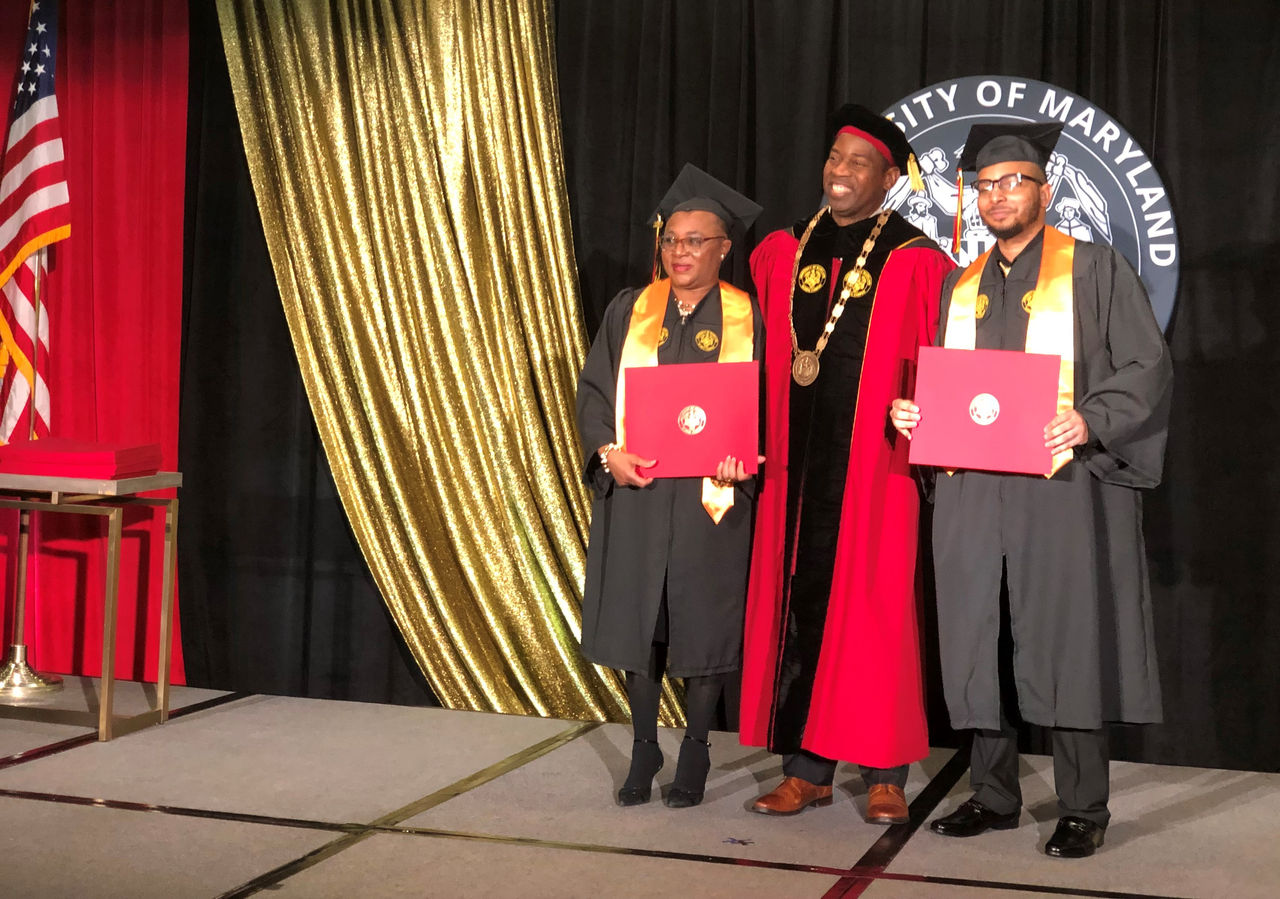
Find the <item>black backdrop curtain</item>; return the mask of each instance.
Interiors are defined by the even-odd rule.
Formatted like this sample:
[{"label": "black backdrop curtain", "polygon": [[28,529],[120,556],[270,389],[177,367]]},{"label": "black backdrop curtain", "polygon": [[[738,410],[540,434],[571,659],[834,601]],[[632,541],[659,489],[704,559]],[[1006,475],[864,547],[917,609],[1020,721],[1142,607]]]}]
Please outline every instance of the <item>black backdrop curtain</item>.
[{"label": "black backdrop curtain", "polygon": [[[1182,248],[1182,282],[1171,334],[1177,382],[1165,484],[1147,497],[1147,523],[1167,724],[1117,735],[1118,755],[1156,761],[1280,771],[1280,698],[1275,672],[1280,650],[1280,366],[1280,308],[1273,298],[1280,275],[1280,168],[1271,155],[1280,133],[1280,24],[1269,1],[1206,5],[1190,0],[1155,2],[728,2],[560,0],[557,10],[559,68],[568,177],[585,315],[591,333],[613,292],[646,279],[653,236],[642,224],[682,162],[694,161],[753,196],[767,207],[749,242],[811,209],[818,200],[824,112],[848,98],[878,108],[933,82],[975,73],[1020,75],[1060,84],[1111,112],[1151,154],[1174,198]],[[187,252],[180,464],[186,474],[180,531],[183,632],[189,683],[228,689],[410,703],[431,703],[431,694],[384,610],[338,504],[296,369],[248,177],[212,3],[192,0]],[[743,284],[746,254],[736,252],[735,271]],[[930,722],[943,734],[934,695]]]},{"label": "black backdrop curtain", "polygon": [[[1152,156],[1172,197],[1181,240],[1181,283],[1170,338],[1176,364],[1175,402],[1164,484],[1146,497],[1146,518],[1166,714],[1162,727],[1117,730],[1112,740],[1117,758],[1280,771],[1280,501],[1280,304],[1274,299],[1280,279],[1280,167],[1272,156],[1280,133],[1280,19],[1271,0],[1221,4],[1184,0],[1153,2],[817,0],[719,2],[559,0],[557,44],[567,171],[586,322],[592,334],[611,295],[647,279],[653,235],[643,225],[665,187],[686,160],[704,167],[766,206],[748,243],[814,209],[819,199],[825,113],[847,99],[880,109],[926,85],[956,77],[985,74],[1024,76],[1060,85],[1092,101],[1115,117]],[[930,696],[935,741],[942,732],[939,696]],[[744,254],[736,253],[735,279],[742,283]]]},{"label": "black backdrop curtain", "polygon": [[310,697],[436,705],[435,698],[386,610],[349,527],[318,439],[287,328],[250,180],[213,1],[190,3],[191,39],[184,314],[179,459],[185,482],[181,495],[179,546],[182,629],[189,685]]}]

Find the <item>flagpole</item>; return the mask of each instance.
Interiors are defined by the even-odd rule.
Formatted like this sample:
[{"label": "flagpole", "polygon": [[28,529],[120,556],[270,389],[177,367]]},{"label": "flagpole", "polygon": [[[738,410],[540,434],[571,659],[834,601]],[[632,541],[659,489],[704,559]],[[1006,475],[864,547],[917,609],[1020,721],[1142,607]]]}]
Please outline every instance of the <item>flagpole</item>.
[{"label": "flagpole", "polygon": [[[38,673],[26,662],[25,629],[25,615],[27,574],[30,544],[29,537],[33,519],[30,510],[20,509],[16,590],[13,620],[12,643],[5,663],[0,669],[0,696],[10,700],[47,695],[63,689],[62,679],[59,675]],[[35,321],[32,333],[31,386],[29,398],[28,440],[35,439],[40,323],[43,301],[44,274],[47,270],[47,247],[42,247],[38,252],[33,295]]]}]

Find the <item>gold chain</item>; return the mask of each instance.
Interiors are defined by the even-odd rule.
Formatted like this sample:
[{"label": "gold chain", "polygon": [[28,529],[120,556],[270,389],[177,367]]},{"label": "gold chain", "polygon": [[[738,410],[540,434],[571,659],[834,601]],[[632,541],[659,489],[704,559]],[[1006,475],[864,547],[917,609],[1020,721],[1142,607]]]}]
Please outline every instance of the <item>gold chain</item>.
[{"label": "gold chain", "polygon": [[843,287],[839,298],[832,308],[827,321],[813,351],[800,350],[794,324],[794,304],[795,284],[800,261],[807,243],[815,226],[829,208],[824,206],[810,221],[797,248],[792,269],[789,319],[793,352],[793,378],[804,387],[816,380],[818,369],[818,360],[843,312],[847,302],[883,227],[891,214],[891,210],[882,210],[871,232],[864,244],[852,270],[846,273],[842,279]]}]

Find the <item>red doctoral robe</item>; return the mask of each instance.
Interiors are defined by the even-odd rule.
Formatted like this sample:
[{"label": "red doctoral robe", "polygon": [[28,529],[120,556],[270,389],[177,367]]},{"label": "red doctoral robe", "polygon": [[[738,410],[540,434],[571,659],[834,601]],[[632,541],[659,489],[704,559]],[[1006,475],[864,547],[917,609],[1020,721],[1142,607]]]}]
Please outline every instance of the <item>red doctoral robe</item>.
[{"label": "red doctoral robe", "polygon": [[[772,232],[755,250],[750,263],[765,321],[765,463],[760,481],[745,625],[740,729],[742,742],[786,754],[806,750],[821,756],[885,769],[921,759],[928,751],[918,627],[916,563],[920,492],[907,460],[908,441],[897,439],[886,418],[893,398],[912,395],[917,347],[934,342],[942,281],[954,265],[940,249],[895,213],[885,228],[865,267],[874,277],[865,342],[854,408],[814,408],[813,417],[853,417],[845,472],[822,472],[809,465],[804,472],[789,472],[789,410],[793,392],[817,387],[798,387],[791,378],[791,293],[797,238],[791,230]],[[788,523],[788,475],[801,476],[817,485],[833,476],[844,483],[824,617],[794,616],[789,609],[796,554],[786,537],[801,533],[800,511]],[[800,677],[812,692],[793,694],[779,716],[780,689],[802,663],[809,673]],[[822,298],[830,301],[840,283],[840,259],[834,259]],[[856,333],[848,306],[836,332]],[[819,378],[834,376],[825,354]]]}]

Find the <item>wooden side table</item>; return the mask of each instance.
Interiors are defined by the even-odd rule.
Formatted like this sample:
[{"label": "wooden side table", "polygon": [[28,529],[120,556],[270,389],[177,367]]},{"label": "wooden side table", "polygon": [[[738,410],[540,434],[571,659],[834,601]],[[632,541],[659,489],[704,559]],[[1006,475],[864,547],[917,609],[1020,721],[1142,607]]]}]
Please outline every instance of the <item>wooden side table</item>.
[{"label": "wooden side table", "polygon": [[[147,476],[108,480],[0,473],[0,508],[19,509],[25,528],[33,511],[107,517],[107,560],[105,577],[102,668],[97,727],[100,742],[168,720],[172,617],[174,595],[178,498],[153,498],[138,495],[182,486],[181,472],[162,472]],[[113,715],[115,638],[123,509],[134,505],[165,506],[164,551],[158,661],[157,708],[137,715],[117,718]],[[0,717],[68,723],[92,722],[92,711],[85,715],[27,705],[0,705]],[[18,565],[17,597],[22,597],[26,591],[25,566]],[[23,635],[15,635],[15,643],[21,643]]]}]

